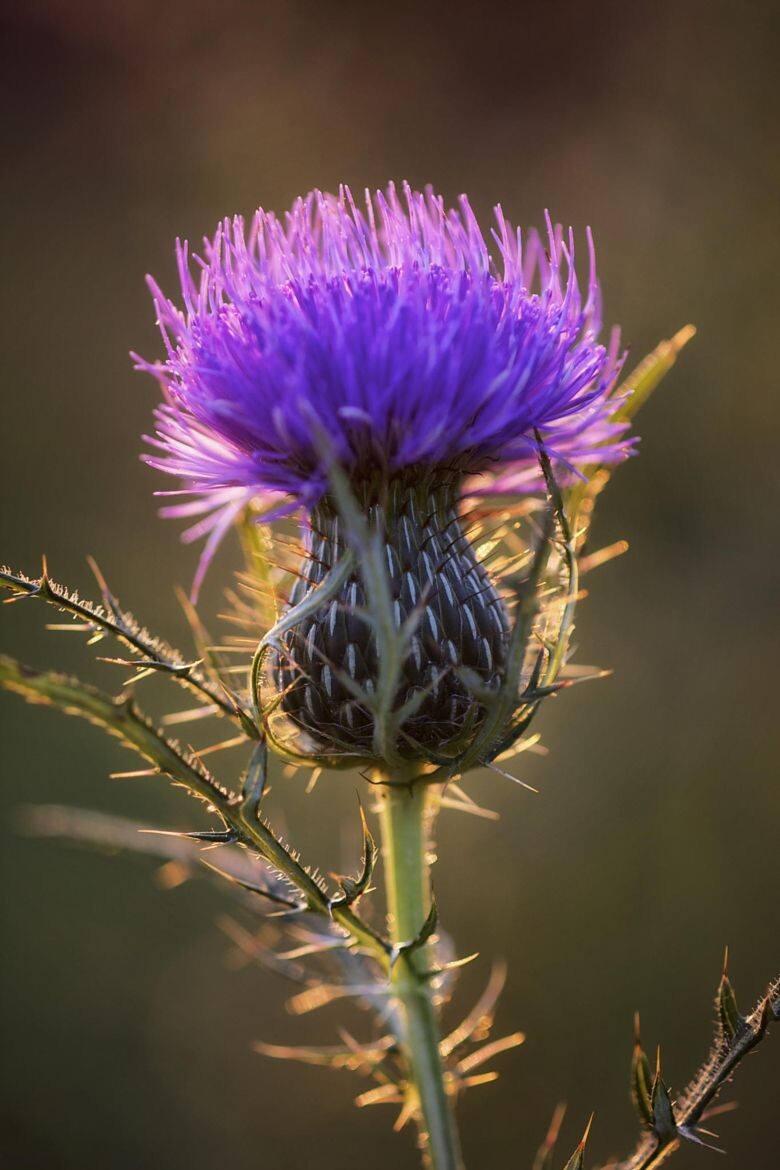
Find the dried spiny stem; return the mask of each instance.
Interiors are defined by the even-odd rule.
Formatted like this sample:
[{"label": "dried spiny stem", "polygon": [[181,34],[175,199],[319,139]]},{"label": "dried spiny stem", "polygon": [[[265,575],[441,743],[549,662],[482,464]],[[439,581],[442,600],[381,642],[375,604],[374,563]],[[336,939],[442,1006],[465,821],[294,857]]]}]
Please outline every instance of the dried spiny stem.
[{"label": "dried spiny stem", "polygon": [[71,627],[89,635],[91,644],[106,635],[114,637],[130,649],[136,657],[131,664],[144,673],[160,672],[169,675],[180,685],[209,700],[220,713],[235,719],[248,736],[259,738],[260,732],[241,696],[227,690],[223,684],[200,669],[200,663],[187,661],[183,655],[139,625],[130,613],[122,609],[94,565],[103,596],[103,604],[98,606],[50,580],[45,563],[40,578],[33,579],[5,568],[0,569],[0,585],[13,591],[15,600],[27,597],[41,599],[81,621],[84,625]]},{"label": "dried spiny stem", "polygon": [[155,728],[140,711],[131,696],[111,697],[75,679],[49,672],[39,672],[23,666],[3,655],[0,659],[0,684],[32,701],[57,707],[67,713],[79,715],[119,738],[164,774],[202,800],[219,816],[237,844],[242,844],[263,858],[297,891],[306,909],[336,921],[355,945],[366,948],[383,969],[388,969],[389,945],[345,903],[334,903],[321,879],[311,874],[261,817],[260,804],[265,783],[265,743],[256,744],[240,795],[224,788],[194,755],[185,751]]},{"label": "dried spiny stem", "polygon": [[660,1056],[653,1071],[642,1048],[637,1029],[632,1064],[632,1091],[639,1114],[646,1130],[633,1153],[624,1160],[610,1163],[602,1170],[655,1170],[686,1141],[709,1146],[712,1135],[700,1127],[715,1099],[746,1055],[761,1042],[770,1023],[780,1018],[780,977],[774,980],[749,1016],[740,1015],[729,977],[724,970],[716,999],[717,1020],[715,1036],[709,1056],[695,1077],[676,1099],[672,1099],[661,1075]]},{"label": "dried spiny stem", "polygon": [[191,793],[215,807],[227,805],[234,799],[228,791],[218,783],[195,755],[160,733],[139,709],[132,695],[128,693],[112,697],[74,678],[52,672],[33,670],[6,656],[0,656],[0,685],[25,697],[28,701],[53,706],[68,714],[79,715],[121,740],[124,745],[136,751],[158,771],[185,785]]},{"label": "dried spiny stem", "polygon": [[[386,1033],[362,1042],[341,1029],[342,1044],[317,1047],[254,1043],[254,1049],[265,1056],[354,1071],[391,1087],[398,1104],[407,1092],[406,1075],[397,1040],[399,1029],[397,1004],[365,955],[349,947],[342,931],[333,923],[305,911],[294,916],[265,915],[258,930],[248,930],[232,917],[223,916],[219,923],[241,960],[254,963],[302,988],[288,1003],[291,1011],[298,1016],[348,995],[379,1019]],[[135,851],[165,861],[159,880],[168,887],[199,875],[226,877],[248,909],[257,908],[253,894],[287,905],[290,885],[261,860],[237,846],[230,834],[162,832],[118,817],[59,806],[28,807],[24,810],[24,829],[40,835]],[[453,1097],[475,1085],[490,1083],[498,1074],[493,1071],[476,1073],[477,1068],[524,1041],[520,1032],[490,1041],[498,999],[505,980],[505,966],[496,964],[484,992],[459,1026],[441,1041],[440,1050],[445,1065],[448,1091]],[[450,1000],[457,962],[445,964],[437,983],[437,1000]],[[364,822],[363,872],[354,884],[362,883],[376,856],[373,839]],[[372,1090],[359,1098],[361,1104],[387,1102],[387,1095]],[[218,865],[205,860],[219,846]],[[438,949],[448,950],[450,941],[443,938]]]}]

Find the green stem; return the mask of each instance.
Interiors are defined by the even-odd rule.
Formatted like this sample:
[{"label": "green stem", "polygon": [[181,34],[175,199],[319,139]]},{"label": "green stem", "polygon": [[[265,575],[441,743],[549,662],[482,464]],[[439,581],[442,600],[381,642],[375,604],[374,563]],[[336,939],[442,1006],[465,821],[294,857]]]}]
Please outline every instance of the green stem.
[{"label": "green stem", "polygon": [[[420,1130],[432,1170],[464,1170],[451,1099],[447,1092],[439,1046],[439,1026],[429,980],[425,977],[426,947],[410,952],[402,953],[393,967],[392,980],[402,1010],[403,1034],[400,1038],[408,1067],[410,1082],[418,1101]],[[430,910],[431,900],[428,852],[428,826],[433,812],[432,801],[435,797],[431,786],[418,783],[410,786],[389,784],[384,788],[381,803],[381,825],[391,939],[399,946],[416,938]]]}]

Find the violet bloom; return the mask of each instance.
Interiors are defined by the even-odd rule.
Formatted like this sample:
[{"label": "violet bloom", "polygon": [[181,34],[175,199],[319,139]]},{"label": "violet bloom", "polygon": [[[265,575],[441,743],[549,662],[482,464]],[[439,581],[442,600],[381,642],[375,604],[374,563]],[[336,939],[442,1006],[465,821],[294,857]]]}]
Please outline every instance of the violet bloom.
[{"label": "violet bloom", "polygon": [[[527,493],[539,479],[539,438],[553,461],[567,469],[619,460],[631,451],[613,394],[618,367],[616,330],[608,348],[598,342],[602,315],[591,239],[587,296],[583,301],[573,263],[573,238],[548,222],[546,242],[532,231],[522,240],[496,208],[496,225],[487,242],[465,197],[454,211],[429,189],[423,194],[391,186],[358,206],[346,187],[336,196],[315,192],[296,202],[283,221],[260,209],[247,232],[242,219],[224,220],[192,275],[186,244],[177,248],[184,309],[178,308],[151,283],[167,353],[165,364],[138,363],[161,379],[165,394],[148,463],[181,479],[186,499],[164,509],[169,516],[199,517],[189,536],[209,535],[195,589],[220,538],[251,499],[272,519],[300,509],[308,519],[307,569],[291,600],[295,603],[322,580],[344,550],[329,495],[328,460],[343,468],[367,516],[381,510],[398,629],[424,597],[425,615],[409,647],[403,696],[420,688],[437,695],[415,715],[417,732],[438,744],[463,723],[471,699],[455,675],[464,665],[498,686],[507,626],[502,603],[460,528],[459,502],[464,494]],[[321,738],[366,747],[373,736],[371,715],[338,680],[339,673],[371,688],[377,670],[370,632],[355,633],[364,593],[357,574],[328,619],[296,630],[276,679],[298,724]]]}]

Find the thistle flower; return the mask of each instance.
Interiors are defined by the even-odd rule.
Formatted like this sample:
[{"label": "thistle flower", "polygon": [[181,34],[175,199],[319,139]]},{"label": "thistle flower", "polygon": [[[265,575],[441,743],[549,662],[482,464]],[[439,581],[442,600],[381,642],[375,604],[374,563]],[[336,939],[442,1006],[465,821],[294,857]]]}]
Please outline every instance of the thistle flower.
[{"label": "thistle flower", "polygon": [[[306,555],[290,603],[297,606],[338,565],[350,543],[332,491],[331,467],[340,468],[373,531],[381,531],[396,632],[407,631],[394,708],[409,706],[404,741],[438,749],[458,736],[469,718],[481,719],[465,669],[487,694],[500,684],[509,632],[504,604],[465,533],[460,508],[465,495],[521,495],[539,485],[539,449],[572,473],[580,466],[619,461],[633,449],[612,396],[619,367],[617,330],[607,347],[599,343],[601,311],[592,240],[587,295],[583,301],[574,267],[574,240],[548,221],[545,243],[533,230],[523,239],[496,209],[491,251],[465,196],[453,211],[429,188],[423,195],[404,186],[403,201],[392,186],[357,205],[346,187],[337,197],[315,192],[297,201],[283,222],[260,209],[247,232],[242,219],[224,220],[192,275],[186,243],[177,247],[184,311],[178,308],[150,281],[167,352],[165,364],[138,363],[160,379],[165,394],[148,463],[183,480],[185,499],[164,508],[165,515],[198,518],[188,537],[208,536],[194,588],[225,531],[251,501],[266,520],[301,512]],[[364,699],[376,690],[379,652],[372,622],[365,617],[365,583],[358,567],[328,604],[290,630],[273,669],[285,712],[318,742],[368,752],[375,737],[375,719]]]}]

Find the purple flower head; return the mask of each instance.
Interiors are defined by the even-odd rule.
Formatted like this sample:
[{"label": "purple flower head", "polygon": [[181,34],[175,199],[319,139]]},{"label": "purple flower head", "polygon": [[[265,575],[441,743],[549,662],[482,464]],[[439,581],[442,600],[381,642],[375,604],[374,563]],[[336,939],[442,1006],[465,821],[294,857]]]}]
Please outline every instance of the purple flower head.
[{"label": "purple flower head", "polygon": [[356,480],[413,466],[458,469],[477,492],[528,490],[538,475],[537,431],[551,456],[569,467],[619,460],[633,447],[615,420],[618,332],[607,348],[597,342],[602,318],[592,242],[589,235],[590,274],[584,304],[575,272],[573,237],[548,222],[545,243],[533,230],[522,239],[496,207],[496,225],[486,241],[465,196],[452,210],[430,188],[423,194],[392,186],[357,205],[346,187],[336,197],[316,191],[297,201],[284,219],[259,209],[248,230],[240,216],[222,223],[192,272],[186,243],[176,245],[184,309],[177,307],[150,281],[168,359],[162,364],[138,363],[161,380],[166,402],[156,411],[157,431],[149,464],[181,478],[186,499],[163,510],[169,515],[199,517],[187,537],[209,536],[200,573],[227,528],[250,499],[259,499],[272,517],[315,505],[327,490],[326,449]]}]

